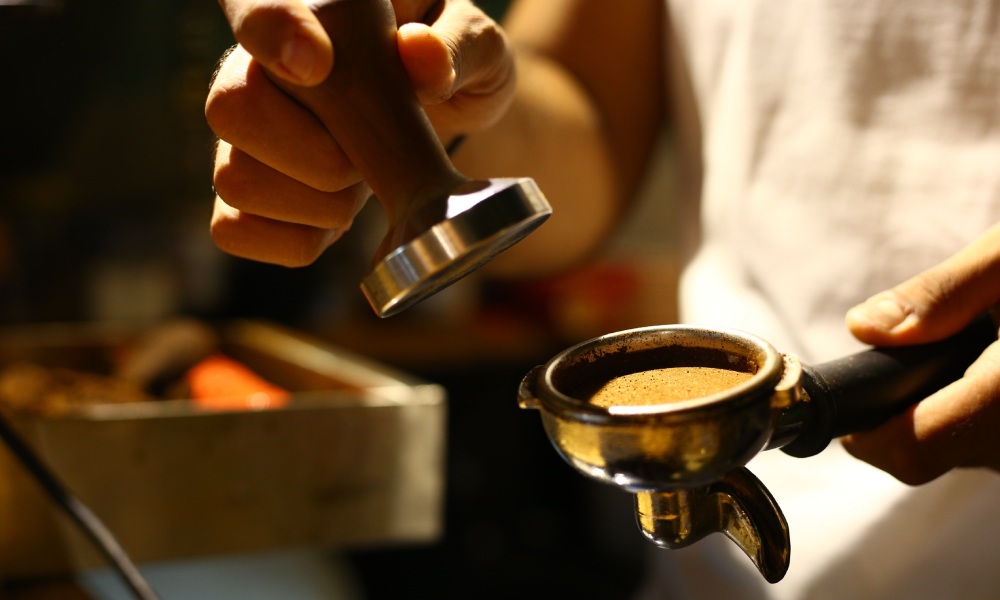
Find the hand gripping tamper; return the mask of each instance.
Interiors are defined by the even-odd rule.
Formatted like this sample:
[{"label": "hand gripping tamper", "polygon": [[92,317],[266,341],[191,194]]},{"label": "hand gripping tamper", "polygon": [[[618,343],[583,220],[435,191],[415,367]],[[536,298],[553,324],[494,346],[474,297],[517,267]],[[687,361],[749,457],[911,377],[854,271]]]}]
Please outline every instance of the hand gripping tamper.
[{"label": "hand gripping tamper", "polygon": [[398,313],[463,277],[525,237],[545,221],[552,209],[531,178],[472,180],[455,169],[419,103],[398,54],[395,15],[389,0],[327,0],[313,3],[313,9],[332,40],[335,51],[334,67],[326,80],[314,87],[295,86],[274,77],[276,83],[319,118],[378,198],[388,217],[388,230],[360,286],[377,315],[384,317]]}]

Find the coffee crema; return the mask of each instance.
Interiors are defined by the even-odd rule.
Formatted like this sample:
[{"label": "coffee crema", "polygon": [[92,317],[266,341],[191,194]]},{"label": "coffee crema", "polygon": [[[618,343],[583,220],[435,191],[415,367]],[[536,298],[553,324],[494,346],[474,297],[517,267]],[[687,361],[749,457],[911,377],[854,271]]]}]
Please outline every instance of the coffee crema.
[{"label": "coffee crema", "polygon": [[728,389],[749,379],[754,374],[745,372],[711,367],[688,366],[653,369],[615,377],[599,388],[589,399],[589,403],[605,408],[617,406],[647,406],[673,403],[705,397]]}]

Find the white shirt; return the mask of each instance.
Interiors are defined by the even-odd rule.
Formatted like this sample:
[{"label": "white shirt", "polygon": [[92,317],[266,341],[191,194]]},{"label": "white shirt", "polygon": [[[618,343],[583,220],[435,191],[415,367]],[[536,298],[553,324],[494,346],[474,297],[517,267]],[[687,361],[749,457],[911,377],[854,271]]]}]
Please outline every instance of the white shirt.
[{"label": "white shirt", "polygon": [[[683,154],[683,213],[701,222],[687,243],[686,266],[681,283],[681,321],[688,323],[735,327],[749,331],[812,364],[862,349],[842,324],[846,309],[948,257],[1000,219],[1000,3],[980,0],[667,0],[673,87]],[[835,443],[819,456],[797,460],[777,451],[764,452],[748,465],[772,492],[788,519],[792,540],[791,566],[783,582],[768,586],[734,545],[718,535],[680,551],[659,551],[657,577],[642,598],[1000,598],[1000,476],[988,471],[958,470],[916,489],[851,458]]]}]

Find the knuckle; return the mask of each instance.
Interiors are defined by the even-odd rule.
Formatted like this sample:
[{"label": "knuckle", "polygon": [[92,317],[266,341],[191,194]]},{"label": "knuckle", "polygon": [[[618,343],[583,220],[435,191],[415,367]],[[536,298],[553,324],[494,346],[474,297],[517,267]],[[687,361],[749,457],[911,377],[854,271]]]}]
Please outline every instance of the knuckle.
[{"label": "knuckle", "polygon": [[337,194],[335,198],[326,199],[322,204],[325,209],[317,218],[314,224],[318,228],[326,230],[336,230],[341,233],[350,229],[357,214],[364,205],[368,195],[368,187],[362,184],[350,187]]},{"label": "knuckle", "polygon": [[222,139],[227,139],[247,110],[250,102],[247,98],[249,57],[238,47],[233,47],[222,58],[214,75],[206,98],[204,110],[209,127]]},{"label": "knuckle", "polygon": [[326,230],[344,230],[349,229],[353,221],[352,216],[348,215],[345,211],[331,211],[318,216],[311,225],[319,229]]},{"label": "knuckle", "polygon": [[238,233],[231,220],[224,218],[213,218],[210,225],[210,236],[216,246],[221,250],[232,255],[241,256],[240,247],[242,245],[237,243],[238,237],[236,234]]},{"label": "knuckle", "polygon": [[906,485],[917,486],[934,479],[941,472],[935,468],[935,461],[929,459],[925,448],[910,434],[905,433],[905,428],[896,427],[900,424],[891,422],[884,426],[890,428],[851,434],[842,440],[843,446],[851,455],[887,473]]},{"label": "knuckle", "polygon": [[283,266],[294,268],[307,266],[315,262],[322,254],[328,246],[326,242],[327,231],[322,229],[309,227],[300,229],[299,234],[290,237],[280,258]]},{"label": "knuckle", "polygon": [[488,52],[495,54],[501,53],[507,45],[507,38],[504,31],[497,22],[492,19],[483,17],[482,22],[482,27],[480,31],[481,40]]},{"label": "knuckle", "polygon": [[924,272],[914,277],[912,286],[908,293],[913,303],[923,308],[925,313],[935,308],[949,306],[956,298],[955,292],[957,288],[956,280],[953,274],[947,271],[938,269],[932,272]]},{"label": "knuckle", "polygon": [[906,485],[915,486],[922,485],[931,481],[943,473],[945,469],[940,466],[934,456],[928,454],[929,449],[926,444],[916,443],[911,444],[903,443],[895,443],[890,446],[887,454],[888,464],[885,470]]},{"label": "knuckle", "polygon": [[243,175],[237,163],[230,161],[218,161],[214,170],[213,182],[217,195],[234,208],[240,209],[241,200],[247,197],[251,190],[247,184],[248,178]]},{"label": "knuckle", "polygon": [[218,217],[212,220],[210,227],[210,236],[217,247],[224,252],[242,258],[291,268],[304,267],[316,261],[329,244],[331,233],[317,228],[250,219]]},{"label": "knuckle", "polygon": [[902,457],[893,464],[887,471],[901,482],[910,486],[919,486],[932,480],[935,476],[922,465],[911,457]]},{"label": "knuckle", "polygon": [[[505,70],[511,66],[506,60],[496,61],[496,57],[504,56],[509,42],[504,31],[494,20],[483,15],[475,21],[475,32],[476,54],[481,59],[488,59],[486,63],[492,65],[495,71]],[[490,72],[490,79],[502,79],[497,72]],[[457,68],[461,68],[460,64]]]},{"label": "knuckle", "polygon": [[283,7],[279,4],[266,2],[254,4],[237,18],[233,20],[232,27],[235,38],[252,49],[253,54],[263,60],[269,60],[276,57],[279,51],[278,47],[280,40],[287,39],[295,30],[296,23],[294,17]]},{"label": "knuckle", "polygon": [[307,185],[321,192],[328,193],[335,193],[345,188],[345,182],[350,182],[357,178],[352,165],[343,161],[331,160],[329,161],[320,161],[304,178]]},{"label": "knuckle", "polygon": [[276,2],[252,2],[229,15],[230,24],[235,38],[250,54],[267,64],[277,59],[280,53],[281,42],[294,35],[296,24],[295,16],[289,12],[288,7]]},{"label": "knuckle", "polygon": [[339,144],[330,136],[324,134],[309,144],[309,154],[299,154],[301,159],[288,166],[290,171],[293,167],[300,170],[299,176],[294,177],[310,187],[325,193],[338,193],[358,183],[362,179],[353,163],[349,159]]},{"label": "knuckle", "polygon": [[205,109],[205,117],[210,128],[220,139],[227,140],[231,139],[234,132],[238,130],[240,122],[239,115],[243,114],[243,108],[246,103],[242,93],[243,87],[233,87],[222,85],[216,85],[210,90],[206,100]]}]

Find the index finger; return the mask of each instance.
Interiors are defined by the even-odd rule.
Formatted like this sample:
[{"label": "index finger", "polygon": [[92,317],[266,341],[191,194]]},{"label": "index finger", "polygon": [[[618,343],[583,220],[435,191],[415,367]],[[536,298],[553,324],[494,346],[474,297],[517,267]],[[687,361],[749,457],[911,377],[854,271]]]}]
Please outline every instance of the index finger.
[{"label": "index finger", "polygon": [[292,83],[309,86],[318,84],[328,75],[333,63],[333,49],[331,41],[310,7],[303,0],[219,0],[236,39],[251,55],[271,72]]}]

